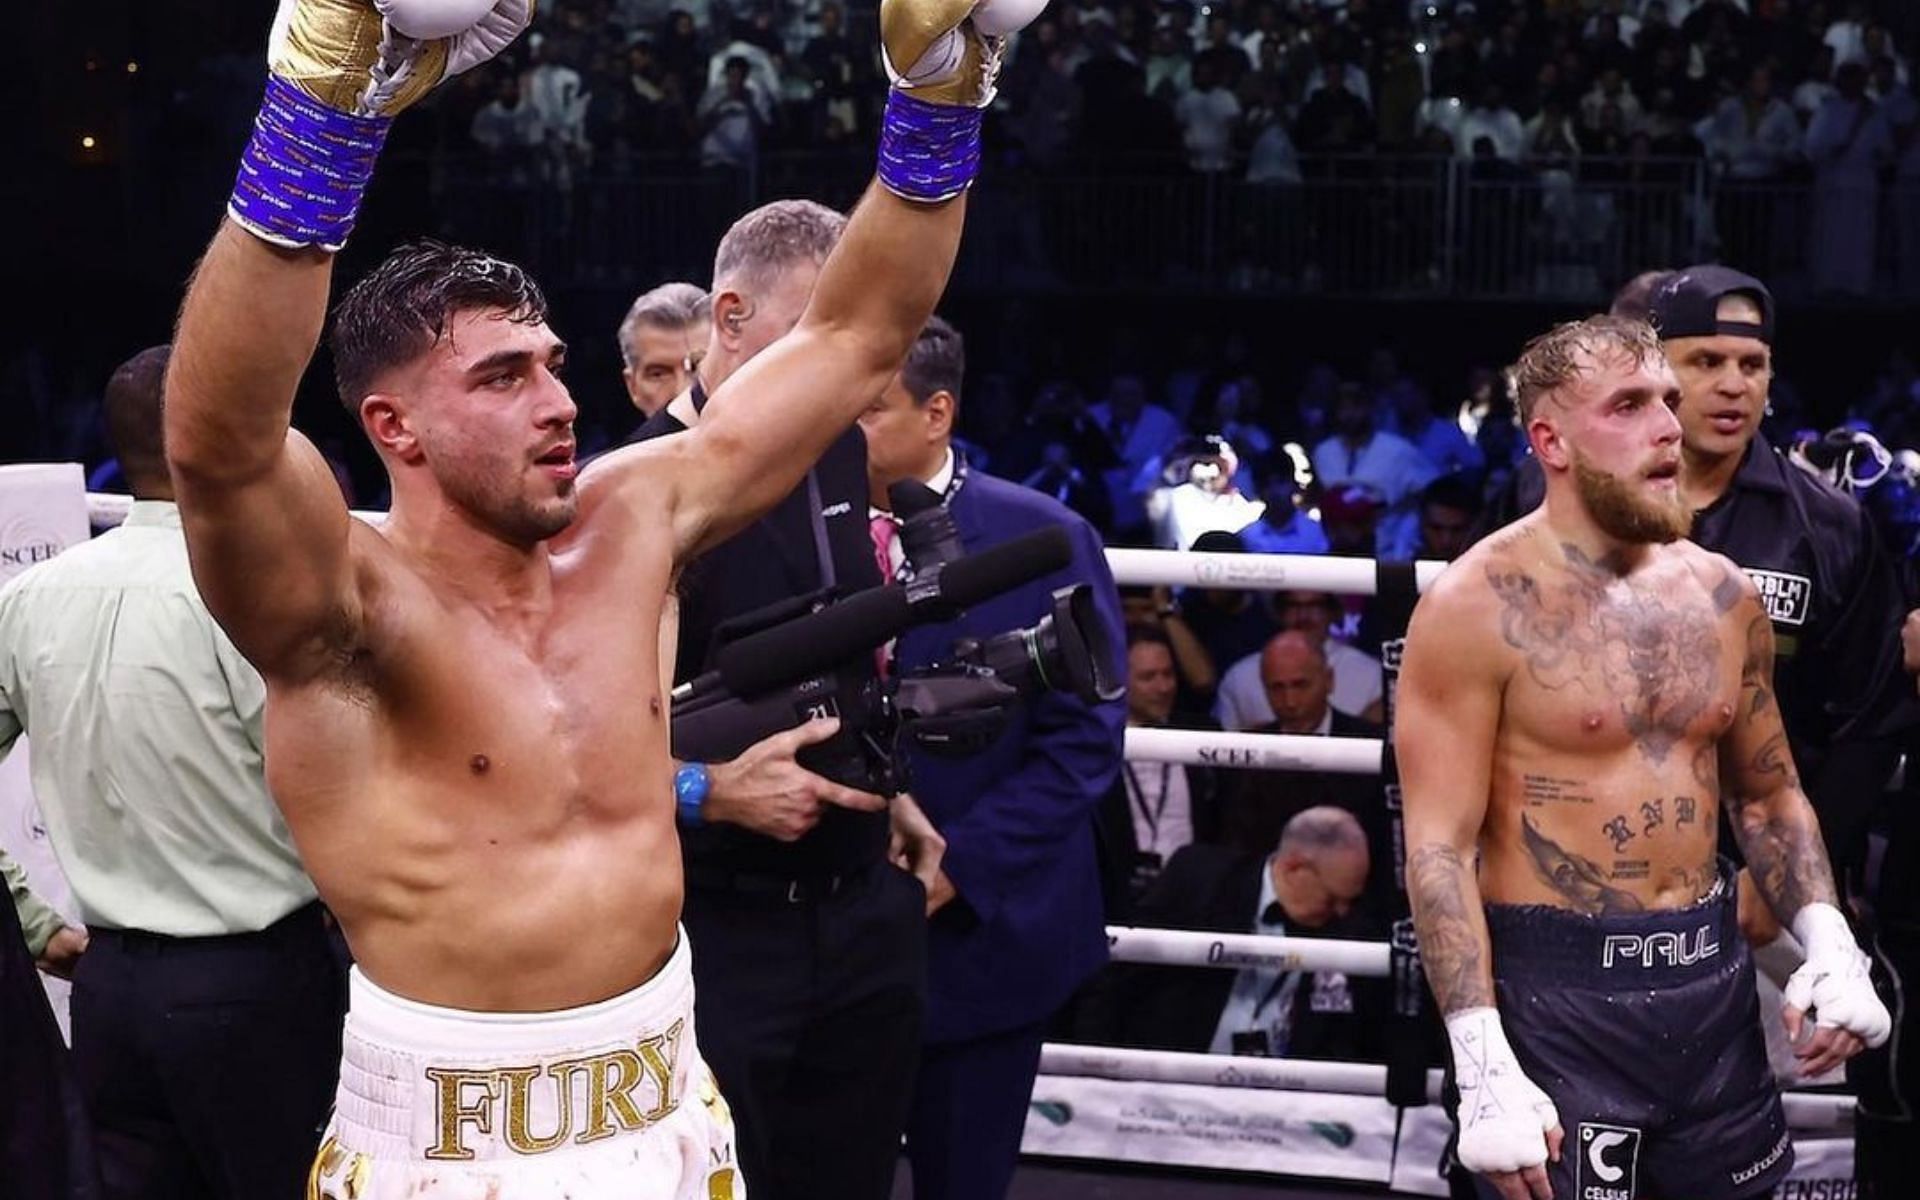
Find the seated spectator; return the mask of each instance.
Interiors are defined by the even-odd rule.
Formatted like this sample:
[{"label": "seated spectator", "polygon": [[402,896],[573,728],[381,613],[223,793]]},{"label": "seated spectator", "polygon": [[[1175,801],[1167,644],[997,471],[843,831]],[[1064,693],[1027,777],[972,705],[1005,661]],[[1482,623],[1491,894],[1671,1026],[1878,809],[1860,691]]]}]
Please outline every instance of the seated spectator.
[{"label": "seated spectator", "polygon": [[1165,465],[1157,470],[1159,486],[1148,493],[1146,510],[1156,546],[1186,551],[1200,535],[1216,531],[1236,533],[1259,518],[1264,508],[1240,491],[1236,481],[1239,464],[1234,446],[1216,434],[1201,438],[1190,437],[1175,444],[1165,456]]},{"label": "seated spectator", "polygon": [[1309,102],[1332,81],[1338,80],[1348,92],[1369,108],[1373,107],[1372,89],[1367,74],[1358,66],[1344,59],[1336,49],[1323,53],[1321,62],[1308,76],[1301,97],[1303,102]]},{"label": "seated spectator", "polygon": [[1145,524],[1143,497],[1134,491],[1134,482],[1153,459],[1163,454],[1181,435],[1180,423],[1168,410],[1149,401],[1146,381],[1136,374],[1121,373],[1110,379],[1106,400],[1086,410],[1086,415],[1105,436],[1117,464],[1106,472],[1110,500],[1113,504],[1115,532],[1122,534],[1137,530]]},{"label": "seated spectator", "polygon": [[522,83],[523,103],[537,116],[540,141],[552,147],[585,150],[588,146],[584,125],[587,102],[580,74],[564,62],[560,39],[554,36],[539,38],[534,52],[536,65],[526,73]]},{"label": "seated spectator", "polygon": [[1590,129],[1600,128],[1602,110],[1610,104],[1618,108],[1623,126],[1630,131],[1639,125],[1642,114],[1641,103],[1629,86],[1621,70],[1616,67],[1603,71],[1590,90],[1581,100],[1580,113],[1582,125]]},{"label": "seated spectator", "polygon": [[1265,508],[1259,520],[1239,531],[1239,536],[1251,552],[1278,554],[1322,554],[1328,551],[1328,541],[1320,523],[1301,506],[1299,485],[1291,462],[1283,455],[1277,457],[1260,472],[1262,480],[1260,494]]},{"label": "seated spectator", "polygon": [[1169,25],[1161,25],[1155,29],[1151,39],[1149,56],[1145,65],[1145,89],[1148,95],[1171,106],[1192,89],[1192,55],[1175,29]]},{"label": "seated spectator", "polygon": [[1777,178],[1800,153],[1802,135],[1799,121],[1789,104],[1773,94],[1772,73],[1766,66],[1754,67],[1741,94],[1727,97],[1701,126],[1701,138],[1713,158],[1722,165],[1732,179],[1759,180]]},{"label": "seated spectator", "polygon": [[[1311,770],[1292,771],[1251,769],[1231,773],[1223,789],[1223,822],[1227,844],[1249,852],[1272,844],[1289,818],[1309,807],[1330,806],[1350,812],[1365,830],[1376,863],[1367,888],[1369,909],[1384,915],[1393,900],[1395,886],[1391,848],[1391,826],[1379,777]],[[1262,654],[1262,676],[1276,718],[1248,732],[1314,737],[1382,738],[1383,726],[1338,712],[1330,705],[1331,670],[1319,646],[1306,634],[1292,632],[1279,635]]]},{"label": "seated spectator", "polygon": [[1218,676],[1212,657],[1187,623],[1168,586],[1157,585],[1152,587],[1130,586],[1120,588],[1123,620],[1127,626],[1140,626],[1164,635],[1173,655],[1177,685],[1173,723],[1180,727],[1211,727],[1210,713]]},{"label": "seated spectator", "polygon": [[[1319,647],[1319,654],[1332,672],[1327,699],[1329,706],[1342,715],[1376,723],[1384,714],[1382,667],[1378,659],[1331,636],[1332,625],[1345,614],[1338,600],[1326,593],[1298,590],[1275,593],[1271,607],[1283,634],[1292,633]],[[1277,719],[1265,672],[1266,655],[1272,643],[1231,663],[1221,675],[1213,715],[1221,728],[1230,731],[1253,730]]]},{"label": "seated spectator", "polygon": [[744,172],[752,170],[757,162],[760,144],[772,121],[772,100],[751,77],[751,67],[745,56],[735,55],[728,61],[723,78],[711,86],[696,110],[704,135],[701,144],[701,165]]},{"label": "seated spectator", "polygon": [[1231,152],[1241,113],[1241,107],[1233,92],[1220,75],[1213,59],[1202,58],[1194,64],[1193,89],[1178,100],[1174,111],[1180,125],[1189,166],[1196,172],[1207,173],[1225,171],[1230,164]]},{"label": "seated spectator", "polygon": [[[1278,630],[1270,610],[1257,593],[1229,588],[1187,588],[1182,594],[1180,603],[1183,616],[1216,664],[1231,663],[1260,649]],[[1244,554],[1248,548],[1242,538],[1234,533],[1216,531],[1202,534],[1189,549],[1198,553]]]},{"label": "seated spectator", "polygon": [[[1218,842],[1221,837],[1217,776],[1210,768],[1170,763],[1126,762],[1097,813],[1109,919],[1122,920],[1176,852],[1196,841]],[[1131,622],[1127,629],[1128,678],[1127,683],[1128,725],[1143,728],[1210,728],[1206,720],[1181,719],[1176,708],[1177,682],[1173,643],[1164,628]]]},{"label": "seated spectator", "polygon": [[[1344,1061],[1378,1061],[1390,998],[1385,979],[1351,978],[1342,972],[1289,972],[1251,967],[1235,971],[1118,963],[1110,965],[1092,986],[1079,1015],[1076,1034],[1081,1041],[1165,1050]],[[1272,851],[1248,854],[1197,844],[1178,853],[1139,907],[1136,923],[1163,928],[1308,937],[1367,936],[1374,929],[1350,915],[1365,886],[1370,867],[1366,836],[1351,816],[1338,810],[1309,809],[1292,818]]]},{"label": "seated spectator", "polygon": [[1461,157],[1474,157],[1474,144],[1484,137],[1492,143],[1495,156],[1504,162],[1517,163],[1521,160],[1525,143],[1524,128],[1519,115],[1507,104],[1505,94],[1498,84],[1488,82],[1479,89],[1475,102],[1465,110],[1456,132],[1456,153]]},{"label": "seated spectator", "polygon": [[1307,153],[1334,154],[1359,152],[1371,146],[1374,134],[1374,122],[1370,106],[1349,88],[1344,71],[1324,76],[1321,86],[1301,108],[1295,127],[1295,142]]},{"label": "seated spectator", "polygon": [[1422,492],[1419,509],[1420,542],[1415,556],[1417,560],[1453,561],[1470,546],[1484,506],[1481,491],[1476,478],[1455,474],[1438,478]]},{"label": "seated spectator", "polygon": [[[1341,384],[1334,408],[1335,435],[1322,441],[1311,453],[1315,475],[1330,492],[1347,484],[1362,484],[1378,495],[1388,510],[1378,527],[1376,551],[1382,558],[1405,559],[1411,552],[1415,536],[1412,497],[1439,473],[1412,443],[1397,435],[1377,429],[1374,404],[1356,384]],[[1334,537],[1331,523],[1327,521],[1330,540]]]},{"label": "seated spectator", "polygon": [[1833,48],[1823,43],[1815,52],[1807,78],[1793,89],[1791,103],[1803,125],[1811,120],[1828,98],[1838,94],[1832,82],[1835,66]]},{"label": "seated spectator", "polygon": [[1387,557],[1380,553],[1380,528],[1385,506],[1378,491],[1365,484],[1347,483],[1322,491],[1318,507],[1321,523],[1328,540],[1328,553],[1337,557]]},{"label": "seated spectator", "polygon": [[1383,427],[1412,443],[1435,473],[1476,472],[1484,468],[1484,456],[1454,421],[1439,419],[1433,414],[1430,395],[1418,385],[1407,382],[1386,393],[1387,411]]},{"label": "seated spectator", "polygon": [[1555,96],[1546,99],[1539,112],[1523,126],[1523,161],[1538,168],[1563,169],[1579,158],[1580,146],[1574,123],[1570,118],[1562,100]]},{"label": "seated spectator", "polygon": [[509,157],[539,144],[541,137],[540,115],[523,101],[520,80],[508,73],[497,78],[494,98],[475,114],[470,129],[471,139],[491,155]]}]

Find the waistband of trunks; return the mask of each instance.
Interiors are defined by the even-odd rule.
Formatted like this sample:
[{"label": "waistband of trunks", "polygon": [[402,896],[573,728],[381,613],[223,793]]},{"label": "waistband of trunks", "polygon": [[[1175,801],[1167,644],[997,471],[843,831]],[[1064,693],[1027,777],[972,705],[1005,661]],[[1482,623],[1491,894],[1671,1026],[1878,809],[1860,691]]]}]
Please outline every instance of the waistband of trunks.
[{"label": "waistband of trunks", "polygon": [[1496,977],[1602,990],[1673,986],[1720,972],[1745,952],[1737,920],[1736,891],[1732,865],[1722,858],[1718,865],[1719,876],[1710,892],[1692,905],[1676,909],[1592,915],[1550,906],[1488,904],[1486,910]]},{"label": "waistband of trunks", "polygon": [[696,1057],[693,1022],[694,994],[689,950],[683,930],[672,956],[652,978],[628,992],[588,1006],[543,1013],[472,1012],[434,1006],[392,995],[355,970],[350,977],[350,1007],[344,1028],[342,1068],[335,1109],[335,1130],[341,1144],[379,1159],[464,1161],[524,1159],[641,1133],[674,1113],[685,1099]]}]

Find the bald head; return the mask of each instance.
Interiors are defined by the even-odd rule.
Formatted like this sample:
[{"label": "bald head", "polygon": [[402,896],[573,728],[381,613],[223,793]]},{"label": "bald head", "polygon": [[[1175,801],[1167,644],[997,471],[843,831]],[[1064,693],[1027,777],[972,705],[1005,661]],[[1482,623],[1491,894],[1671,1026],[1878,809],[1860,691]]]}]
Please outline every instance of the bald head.
[{"label": "bald head", "polygon": [[1356,817],[1341,808],[1319,806],[1302,811],[1287,822],[1271,864],[1275,892],[1290,923],[1309,928],[1318,928],[1346,915],[1365,892],[1371,862],[1366,836]]},{"label": "bald head", "polygon": [[1262,683],[1282,733],[1313,734],[1326,717],[1333,681],[1323,642],[1304,632],[1290,631],[1276,635],[1263,650],[1260,664]]},{"label": "bald head", "polygon": [[104,411],[108,440],[134,497],[144,499],[168,499],[172,495],[163,442],[163,399],[165,374],[171,350],[168,344],[145,349],[118,367],[105,387]]}]

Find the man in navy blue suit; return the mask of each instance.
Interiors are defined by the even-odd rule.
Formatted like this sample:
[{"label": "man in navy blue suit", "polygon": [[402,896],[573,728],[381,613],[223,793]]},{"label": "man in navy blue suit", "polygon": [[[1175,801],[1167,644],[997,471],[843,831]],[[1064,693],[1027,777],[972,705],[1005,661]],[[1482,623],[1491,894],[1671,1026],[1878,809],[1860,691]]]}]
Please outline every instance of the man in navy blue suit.
[{"label": "man in navy blue suit", "polygon": [[[982,753],[963,759],[932,759],[912,751],[913,796],[946,840],[945,858],[930,893],[929,994],[921,1062],[907,1133],[916,1200],[1000,1200],[1011,1182],[1045,1030],[1071,994],[1107,960],[1102,897],[1095,848],[1094,813],[1121,765],[1125,706],[1119,701],[1090,706],[1069,695],[1049,692],[1017,706],[1005,731]],[[937,317],[922,333],[900,375],[865,415],[875,548],[891,578],[908,572],[886,504],[889,484],[912,478],[941,494],[968,555],[1049,525],[1065,528],[1073,538],[1073,562],[1064,570],[975,606],[955,622],[913,629],[891,648],[891,671],[907,671],[947,659],[956,638],[989,636],[1033,624],[1049,612],[1054,588],[1090,584],[1112,656],[1111,678],[1123,677],[1117,649],[1123,642],[1119,601],[1097,532],[1083,519],[1048,496],[969,469],[950,445],[965,360],[962,338]]]}]

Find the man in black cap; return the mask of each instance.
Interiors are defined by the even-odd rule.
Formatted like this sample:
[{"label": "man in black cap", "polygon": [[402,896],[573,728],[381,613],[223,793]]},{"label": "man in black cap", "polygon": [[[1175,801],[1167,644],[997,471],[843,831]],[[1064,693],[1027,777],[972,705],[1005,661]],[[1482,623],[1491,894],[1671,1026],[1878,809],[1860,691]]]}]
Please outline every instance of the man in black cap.
[{"label": "man in black cap", "polygon": [[[1809,476],[1758,437],[1772,375],[1773,299],[1762,281],[1723,266],[1700,265],[1666,273],[1648,286],[1644,275],[1627,286],[1645,297],[1645,315],[1659,334],[1682,391],[1677,413],[1682,427],[1681,492],[1696,512],[1690,540],[1737,562],[1755,582],[1769,611],[1777,641],[1775,684],[1793,754],[1819,818],[1838,882],[1857,895],[1870,813],[1898,758],[1900,732],[1915,715],[1900,672],[1900,625],[1906,609],[1895,569],[1857,502]],[[1531,457],[1521,464],[1506,495],[1494,499],[1486,533],[1539,506],[1545,481]]]}]

